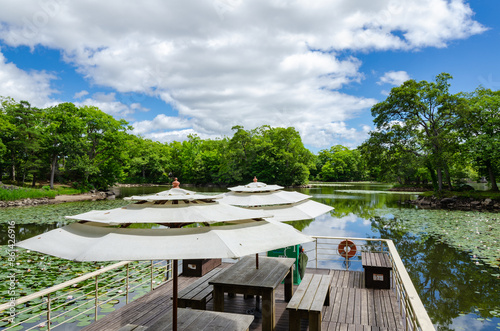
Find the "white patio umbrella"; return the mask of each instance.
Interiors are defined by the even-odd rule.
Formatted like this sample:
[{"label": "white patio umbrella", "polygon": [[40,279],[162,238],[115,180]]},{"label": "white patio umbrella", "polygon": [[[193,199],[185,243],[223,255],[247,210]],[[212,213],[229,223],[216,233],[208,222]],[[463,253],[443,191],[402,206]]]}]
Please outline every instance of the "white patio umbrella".
[{"label": "white patio umbrella", "polygon": [[312,197],[298,192],[286,191],[282,191],[283,187],[276,185],[270,185],[260,182],[255,177],[252,183],[245,185],[229,188],[230,192],[224,193],[222,197],[221,202],[251,210],[263,210],[273,215],[273,220],[282,221],[294,221],[312,219],[334,209],[333,207],[314,201],[308,199]]},{"label": "white patio umbrella", "polygon": [[214,196],[202,195],[198,193],[178,188],[172,188],[170,190],[147,196],[133,196],[125,199],[137,202],[123,207],[109,210],[94,210],[84,213],[72,216],[66,216],[67,219],[88,221],[104,223],[112,225],[142,223],[155,223],[174,227],[183,226],[192,223],[205,223],[209,224],[217,222],[232,222],[247,219],[254,219],[273,216],[271,214],[260,211],[251,211],[217,202],[223,197],[220,195]]},{"label": "white patio umbrella", "polygon": [[[80,220],[86,223],[74,223],[19,242],[17,246],[75,261],[108,261],[174,259],[174,284],[173,329],[177,330],[177,299],[178,259],[235,258],[297,244],[308,242],[314,240],[290,226],[279,222],[262,219],[268,215],[261,211],[252,211],[217,203],[217,197],[202,195],[176,188],[150,196],[132,197],[136,204],[106,211],[94,211],[67,218]],[[126,228],[131,223],[150,223],[153,222],[171,227],[166,228],[148,229]],[[222,216],[218,221],[228,225],[182,228],[182,225],[194,223],[214,223],[216,216]],[[109,227],[110,224],[121,225],[126,227]],[[199,206],[205,208],[201,213]]]},{"label": "white patio umbrella", "polygon": [[270,220],[263,220],[256,221],[248,221],[240,224],[189,228],[171,228],[147,229],[107,227],[99,223],[74,223],[19,242],[17,246],[74,261],[103,261],[179,259],[235,258],[306,242],[313,239],[303,234],[287,224]]}]

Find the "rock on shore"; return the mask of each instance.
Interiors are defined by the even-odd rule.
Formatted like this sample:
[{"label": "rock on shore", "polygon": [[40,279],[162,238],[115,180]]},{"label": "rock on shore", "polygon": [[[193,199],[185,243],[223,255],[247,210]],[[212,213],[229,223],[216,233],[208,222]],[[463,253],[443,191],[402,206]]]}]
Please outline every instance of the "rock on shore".
[{"label": "rock on shore", "polygon": [[425,197],[419,196],[418,199],[408,201],[408,203],[416,205],[421,208],[436,209],[470,210],[487,211],[500,212],[500,201],[487,198],[488,199],[476,199],[465,197],[458,197],[456,196],[449,198]]}]

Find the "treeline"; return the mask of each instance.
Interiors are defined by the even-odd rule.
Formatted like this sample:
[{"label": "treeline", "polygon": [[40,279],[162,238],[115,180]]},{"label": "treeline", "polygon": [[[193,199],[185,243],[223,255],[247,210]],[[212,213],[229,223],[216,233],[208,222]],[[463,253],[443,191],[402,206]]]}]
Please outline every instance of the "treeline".
[{"label": "treeline", "polygon": [[77,107],[71,103],[63,103],[56,106],[42,109],[35,108],[25,101],[17,102],[10,98],[2,98],[0,110],[0,172],[3,180],[23,185],[29,183],[33,186],[38,182],[49,182],[52,188],[54,182],[70,184],[78,188],[88,188],[105,189],[116,183],[169,183],[177,176],[183,183],[200,184],[226,184],[249,183],[255,175],[262,181],[288,186],[305,184],[310,178],[310,169],[315,167],[315,157],[303,144],[300,136],[294,128],[274,128],[263,126],[249,131],[239,126],[234,127],[234,136],[203,140],[193,134],[184,142],[159,143],[130,134],[132,128],[125,120],[117,120],[94,107],[89,106]]},{"label": "treeline", "polygon": [[500,172],[500,92],[481,88],[471,93],[449,94],[451,76],[443,72],[432,82],[410,80],[392,89],[386,100],[373,106],[372,111],[376,128],[362,145],[355,149],[337,145],[314,154],[304,147],[299,133],[293,128],[274,128],[266,125],[250,130],[237,126],[233,127],[233,136],[216,139],[202,139],[195,135],[182,142],[161,143],[130,134],[132,128],[125,120],[117,120],[92,106],[77,107],[71,103],[63,103],[56,106],[42,109],[35,108],[25,101],[17,102],[10,98],[0,98],[0,179],[22,184],[48,181],[53,188],[54,182],[71,184],[78,188],[104,189],[116,183],[170,183],[176,176],[184,183],[225,185],[247,183],[255,176],[261,181],[285,186],[302,185],[311,180],[328,181],[348,181],[373,180],[420,186],[431,183],[436,190],[451,189],[466,178],[487,177],[494,190],[498,190],[496,181]]},{"label": "treeline", "polygon": [[392,89],[386,100],[373,106],[372,113],[376,129],[370,133],[370,137],[358,148],[365,159],[372,178],[381,181],[398,181],[403,184],[412,184],[431,183],[436,191],[446,189],[451,190],[464,179],[484,176],[491,185],[492,190],[498,191],[497,180],[500,173],[500,92],[480,87],[471,93],[450,94],[449,89],[452,76],[446,73],[442,73],[435,77],[435,82],[408,80],[400,86]]}]

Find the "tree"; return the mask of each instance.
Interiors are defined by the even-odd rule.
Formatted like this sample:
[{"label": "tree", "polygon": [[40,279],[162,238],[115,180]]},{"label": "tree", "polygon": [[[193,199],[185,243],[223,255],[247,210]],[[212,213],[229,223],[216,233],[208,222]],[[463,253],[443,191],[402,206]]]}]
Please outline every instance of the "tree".
[{"label": "tree", "polygon": [[329,181],[350,181],[363,179],[364,165],[362,164],[360,151],[356,150],[351,150],[345,146],[335,145],[330,148],[330,150],[323,150],[319,152],[318,159],[320,160],[320,164],[321,170],[318,175],[320,180]]},{"label": "tree", "polygon": [[128,135],[126,143],[126,152],[123,160],[125,164],[127,175],[126,181],[133,183],[152,183],[167,182],[168,178],[167,168],[168,170],[170,162],[170,155],[168,146],[159,142],[146,139],[132,135]]},{"label": "tree", "polygon": [[243,126],[233,126],[231,130],[235,131],[232,138],[229,140],[226,151],[226,158],[223,160],[221,168],[221,176],[226,183],[244,183],[246,178],[253,178],[251,166],[255,158],[255,149],[253,143],[255,132],[244,130]]},{"label": "tree", "polygon": [[493,91],[479,86],[473,93],[465,94],[466,100],[458,112],[460,116],[456,123],[461,137],[464,142],[465,151],[470,157],[480,168],[484,168],[494,191],[499,191],[496,179],[500,171],[500,91]]},{"label": "tree", "polygon": [[310,167],[314,166],[314,155],[304,147],[300,136],[294,128],[274,128],[266,125],[250,130],[245,130],[241,125],[231,128],[236,131],[231,139],[222,141],[221,152],[224,156],[220,163],[219,178],[221,182],[230,183],[248,183],[255,175],[260,181],[288,186],[302,184],[308,181]]},{"label": "tree", "polygon": [[44,165],[38,156],[40,151],[40,141],[39,137],[41,132],[40,117],[40,110],[31,106],[29,102],[23,101],[16,103],[11,99],[4,99],[2,103],[3,121],[9,132],[3,134],[2,139],[3,143],[6,147],[9,158],[6,163],[11,167],[11,180],[21,182],[23,185],[27,176],[31,175],[34,183],[36,174]]},{"label": "tree", "polygon": [[253,174],[265,181],[287,186],[295,185],[299,185],[307,182],[309,175],[309,168],[313,166],[314,157],[312,153],[304,147],[300,135],[293,127],[283,128],[277,127],[263,126],[256,129],[255,141],[253,144],[256,150],[255,155],[255,161],[253,165]]},{"label": "tree", "polygon": [[457,141],[452,135],[454,112],[461,99],[449,93],[449,81],[453,77],[445,72],[437,75],[434,82],[408,80],[398,87],[392,88],[388,98],[372,107],[372,114],[378,130],[389,132],[395,123],[399,123],[398,129],[418,142],[420,150],[425,153],[426,161],[437,174],[437,190],[443,190],[443,172],[450,190],[451,183],[447,161],[449,151],[455,152]]},{"label": "tree", "polygon": [[427,177],[425,173],[427,170],[432,177],[435,173],[431,166],[429,167],[425,157],[425,151],[422,151],[421,145],[417,138],[408,135],[406,130],[397,122],[383,130],[375,131],[370,132],[370,137],[358,148],[369,169],[372,178],[379,181],[396,182],[403,184],[409,184],[414,183],[418,185],[427,182]]},{"label": "tree", "polygon": [[7,165],[7,161],[5,158],[8,154],[8,149],[6,144],[11,141],[16,129],[14,125],[10,121],[7,112],[6,108],[14,106],[14,100],[10,98],[0,97],[0,159],[0,183],[1,181],[4,167]]},{"label": "tree", "polygon": [[84,106],[79,109],[79,114],[85,126],[85,132],[80,139],[78,151],[68,162],[71,169],[79,177],[82,186],[86,186],[90,185],[100,189],[106,189],[124,177],[125,142],[127,139],[126,131],[132,129],[125,120],[117,120],[93,106]]},{"label": "tree", "polygon": [[54,189],[54,177],[60,161],[69,156],[78,147],[79,141],[84,133],[84,123],[79,116],[78,108],[73,103],[61,103],[59,105],[45,109],[42,114],[43,130],[42,143],[50,161],[50,188]]}]

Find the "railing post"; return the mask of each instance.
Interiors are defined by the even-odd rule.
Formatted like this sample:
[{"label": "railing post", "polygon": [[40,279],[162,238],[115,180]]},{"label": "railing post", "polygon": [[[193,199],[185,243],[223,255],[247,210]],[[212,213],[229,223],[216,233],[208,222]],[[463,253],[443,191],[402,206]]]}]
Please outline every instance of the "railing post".
[{"label": "railing post", "polygon": [[170,260],[165,260],[166,264],[165,262],[165,274],[164,281],[168,281],[169,277]]},{"label": "railing post", "polygon": [[51,329],[51,304],[50,293],[48,293],[47,296],[47,330],[50,331]]},{"label": "railing post", "polygon": [[316,266],[316,270],[318,267],[318,240],[316,237],[315,244],[315,250],[316,258],[315,256]]},{"label": "railing post", "polygon": [[95,278],[95,321],[97,321],[98,309],[98,275],[96,275]]},{"label": "railing post", "polygon": [[153,291],[153,277],[154,279],[153,274],[153,260],[151,260],[150,267],[151,271],[150,284],[150,290]]},{"label": "railing post", "polygon": [[126,304],[128,304],[129,300],[129,268],[130,264],[128,263],[126,266]]},{"label": "railing post", "polygon": [[[346,269],[348,272],[349,268],[348,261],[349,263],[348,254],[349,252],[346,251],[344,247],[345,255],[345,257]],[[345,247],[349,247],[348,244],[348,240],[346,237],[345,242]]]}]

